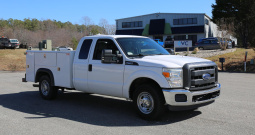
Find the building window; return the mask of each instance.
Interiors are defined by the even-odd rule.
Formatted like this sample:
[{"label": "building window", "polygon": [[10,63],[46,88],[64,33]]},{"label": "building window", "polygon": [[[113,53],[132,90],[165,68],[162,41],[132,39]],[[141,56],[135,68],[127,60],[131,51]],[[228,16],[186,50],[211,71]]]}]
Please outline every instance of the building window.
[{"label": "building window", "polygon": [[178,25],[178,19],[174,19],[173,22],[174,25]]},{"label": "building window", "polygon": [[205,24],[209,25],[209,20],[207,19],[205,19]]},{"label": "building window", "polygon": [[197,18],[193,18],[192,21],[193,19],[193,24],[197,24]]},{"label": "building window", "polygon": [[174,19],[173,22],[174,25],[182,25],[193,24],[197,24],[197,18],[184,18],[180,19]]},{"label": "building window", "polygon": [[131,28],[138,27],[142,27],[142,21],[138,21],[134,22],[123,22],[122,24],[122,28]]}]

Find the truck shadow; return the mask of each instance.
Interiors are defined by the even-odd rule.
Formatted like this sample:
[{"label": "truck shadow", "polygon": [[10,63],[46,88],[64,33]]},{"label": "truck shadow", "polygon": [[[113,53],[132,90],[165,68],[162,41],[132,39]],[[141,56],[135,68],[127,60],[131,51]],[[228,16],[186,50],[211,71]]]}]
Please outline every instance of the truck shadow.
[{"label": "truck shadow", "polygon": [[2,95],[0,95],[0,105],[6,108],[21,112],[36,115],[33,117],[24,117],[27,119],[38,119],[54,117],[61,118],[88,124],[103,126],[143,126],[164,125],[179,122],[196,116],[202,113],[199,111],[192,111],[172,112],[168,112],[157,121],[148,121],[140,119],[136,114],[133,107],[132,102],[101,96],[93,95],[89,95],[84,93],[76,92],[60,93],[57,99],[50,101],[44,100],[40,97],[39,92],[35,91],[28,91],[26,92],[17,93]]}]

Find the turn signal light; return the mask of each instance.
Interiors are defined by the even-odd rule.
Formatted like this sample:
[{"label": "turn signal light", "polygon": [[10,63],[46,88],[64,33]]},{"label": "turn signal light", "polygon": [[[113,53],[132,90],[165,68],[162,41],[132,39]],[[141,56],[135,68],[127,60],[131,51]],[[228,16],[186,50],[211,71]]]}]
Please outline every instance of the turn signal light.
[{"label": "turn signal light", "polygon": [[165,76],[167,78],[171,77],[170,76],[170,73],[168,72],[164,72],[162,73],[164,77]]}]

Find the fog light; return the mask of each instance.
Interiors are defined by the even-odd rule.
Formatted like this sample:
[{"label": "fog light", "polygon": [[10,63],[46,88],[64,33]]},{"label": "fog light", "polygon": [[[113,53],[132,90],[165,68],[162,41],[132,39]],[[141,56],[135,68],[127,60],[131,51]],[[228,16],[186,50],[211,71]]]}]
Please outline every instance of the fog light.
[{"label": "fog light", "polygon": [[187,102],[187,96],[184,94],[176,94],[175,97],[175,101],[178,102]]}]

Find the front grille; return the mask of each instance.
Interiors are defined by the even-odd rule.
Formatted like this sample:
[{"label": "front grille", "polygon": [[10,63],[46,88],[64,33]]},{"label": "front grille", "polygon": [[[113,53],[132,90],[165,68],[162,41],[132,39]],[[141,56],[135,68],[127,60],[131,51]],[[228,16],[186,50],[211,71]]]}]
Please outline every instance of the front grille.
[{"label": "front grille", "polygon": [[[209,89],[215,87],[218,79],[217,73],[218,75],[217,65],[213,62],[204,62],[202,63],[195,63],[185,64],[183,68],[184,76],[184,86],[185,88],[190,90],[191,91],[196,91]],[[207,75],[207,77],[204,76]]]}]

